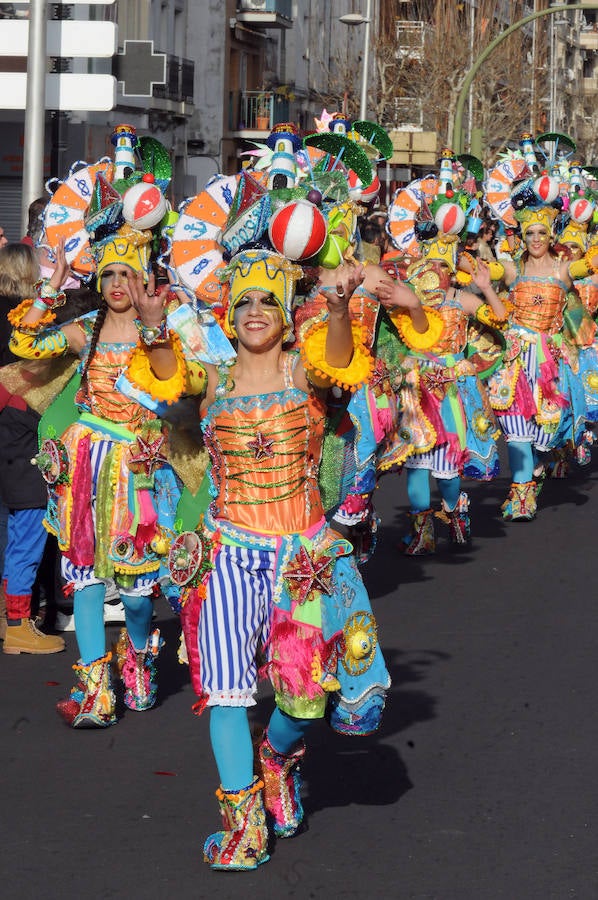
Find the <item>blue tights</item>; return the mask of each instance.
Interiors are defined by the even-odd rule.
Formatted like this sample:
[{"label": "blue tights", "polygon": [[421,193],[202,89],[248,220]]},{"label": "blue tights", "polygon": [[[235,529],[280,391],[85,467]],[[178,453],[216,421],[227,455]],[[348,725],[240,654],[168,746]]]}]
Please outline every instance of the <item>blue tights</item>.
[{"label": "blue tights", "polygon": [[91,584],[74,591],[74,616],[77,642],[78,642],[81,661],[85,666],[104,656],[106,651],[104,624],[104,608],[105,584]]},{"label": "blue tights", "polygon": [[125,618],[127,630],[132,643],[136,650],[142,650],[146,648],[148,638],[150,631],[153,612],[153,603],[151,597],[147,596],[130,595],[121,591],[121,597],[125,611]]},{"label": "blue tights", "polygon": [[[104,617],[105,584],[101,583],[88,585],[74,591],[74,610],[76,633],[82,663],[86,665],[104,656],[106,652]],[[147,596],[128,595],[123,593],[122,598],[126,619],[127,631],[136,650],[144,650],[150,632],[153,607],[151,598]]]},{"label": "blue tights", "polygon": [[533,478],[534,467],[537,463],[537,456],[530,442],[508,442],[507,445],[508,456],[511,473],[512,481],[519,484],[530,482]]},{"label": "blue tights", "polygon": [[[246,707],[237,707],[212,706],[210,710],[210,737],[222,788],[228,791],[238,791],[247,787],[253,780],[254,754]],[[273,713],[268,726],[268,739],[275,750],[280,753],[288,754],[302,738],[311,721],[291,717],[276,708]]]},{"label": "blue tights", "polygon": [[[431,496],[429,474],[428,469],[407,469],[407,491],[412,513],[422,512],[429,509],[431,504]],[[448,479],[442,478],[436,480],[440,494],[449,510],[454,509],[459,499],[461,484],[460,478],[456,476]]]}]

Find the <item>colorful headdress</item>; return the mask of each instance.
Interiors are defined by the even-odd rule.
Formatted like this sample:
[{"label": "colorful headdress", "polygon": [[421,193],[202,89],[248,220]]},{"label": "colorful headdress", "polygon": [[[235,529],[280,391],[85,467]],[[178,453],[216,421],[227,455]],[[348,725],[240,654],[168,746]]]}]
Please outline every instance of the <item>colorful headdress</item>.
[{"label": "colorful headdress", "polygon": [[456,270],[457,254],[459,238],[477,234],[481,220],[481,208],[479,199],[478,184],[483,178],[483,166],[477,158],[467,154],[456,156],[450,148],[443,148],[441,155],[438,175],[429,175],[412,182],[396,194],[390,205],[387,229],[396,248],[406,255],[416,257],[423,255],[427,260],[445,263],[453,274]]},{"label": "colorful headdress", "polygon": [[448,266],[450,272],[454,274],[457,270],[458,239],[457,235],[445,234],[440,234],[434,240],[422,242],[422,253],[427,262],[437,262],[442,263]]},{"label": "colorful headdress", "polygon": [[235,336],[234,323],[234,312],[238,301],[250,291],[258,290],[271,294],[278,304],[284,324],[289,330],[292,324],[291,308],[297,282],[303,273],[301,267],[294,264],[282,255],[264,250],[245,250],[237,253],[223,272],[223,276],[229,280],[229,299],[225,321],[225,332],[230,336]]},{"label": "colorful headdress", "polygon": [[557,210],[549,206],[544,206],[539,208],[534,208],[526,207],[520,210],[515,210],[515,218],[520,224],[523,238],[530,226],[540,225],[546,228],[549,233],[552,233],[554,222],[557,215]]},{"label": "colorful headdress", "polygon": [[112,264],[118,264],[127,266],[135,272],[143,272],[144,281],[148,282],[149,272],[151,232],[139,232],[124,224],[112,238],[95,245],[93,252],[96,263],[97,290],[101,293],[101,282],[103,271]]},{"label": "colorful headdress", "polygon": [[567,224],[559,236],[558,241],[562,244],[574,244],[579,247],[584,252],[586,251],[588,244],[587,223],[580,223],[576,222],[571,219]]},{"label": "colorful headdress", "polygon": [[72,270],[86,280],[111,263],[124,263],[136,271],[148,272],[150,243],[155,237],[157,246],[159,228],[166,219],[169,209],[164,193],[169,184],[172,170],[169,154],[160,142],[150,137],[137,138],[133,126],[118,125],[111,138],[116,150],[114,162],[106,156],[93,165],[78,162],[74,164],[64,182],[47,183],[52,195],[43,216],[44,232],[43,243],[51,249],[63,239],[66,258]]}]

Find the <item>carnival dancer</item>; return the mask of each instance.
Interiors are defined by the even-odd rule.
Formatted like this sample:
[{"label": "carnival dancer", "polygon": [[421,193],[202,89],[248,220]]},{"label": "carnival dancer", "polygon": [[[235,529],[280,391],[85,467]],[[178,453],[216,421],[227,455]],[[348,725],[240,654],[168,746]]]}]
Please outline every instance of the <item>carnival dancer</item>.
[{"label": "carnival dancer", "polygon": [[[400,391],[401,421],[398,440],[412,449],[405,463],[410,511],[411,528],[399,547],[409,556],[430,554],[435,551],[434,511],[431,506],[430,475],[435,478],[442,498],[440,517],[449,525],[450,540],[455,545],[466,545],[470,538],[469,498],[461,488],[461,477],[489,480],[498,473],[497,437],[499,433],[486,394],[473,363],[465,357],[469,317],[477,317],[488,324],[500,322],[507,314],[504,305],[492,287],[488,266],[480,262],[473,280],[485,299],[485,304],[479,295],[452,286],[451,279],[455,273],[456,243],[449,235],[439,235],[435,241],[424,244],[425,258],[408,266],[406,277],[420,297],[426,316],[437,315],[433,346],[429,345],[429,335],[418,336],[405,314],[391,314],[400,334],[410,351],[403,364],[406,374]],[[392,309],[393,299],[383,288],[380,294],[381,302]]]},{"label": "carnival dancer", "polygon": [[585,265],[573,264],[559,258],[553,247],[553,227],[556,211],[552,206],[526,207],[515,212],[515,218],[519,221],[525,249],[511,260],[500,259],[504,266],[504,281],[509,290],[509,300],[512,305],[506,337],[507,343],[503,363],[487,381],[490,399],[506,441],[512,481],[508,497],[501,507],[505,520],[520,521],[531,520],[536,516],[538,481],[542,476],[548,451],[577,447],[582,439],[586,414],[586,406],[581,380],[573,373],[563,336],[564,318],[568,292],[572,287],[572,273],[576,276],[588,271]]},{"label": "carnival dancer", "polygon": [[[62,243],[56,250],[57,264],[51,279],[42,282],[38,297],[25,301],[9,315],[13,330],[10,347],[16,355],[30,359],[49,359],[71,354],[79,358],[80,386],[74,399],[80,416],[59,438],[46,439],[37,460],[48,483],[49,497],[45,527],[57,536],[62,555],[62,575],[74,588],[74,617],[80,660],[74,667],[78,680],[69,697],[58,703],[58,711],[71,727],[103,727],[116,723],[115,700],[110,673],[111,653],[106,649],[103,610],[106,582],[115,578],[125,607],[126,631],[120,664],[125,689],[124,702],[129,709],[146,710],[155,704],[157,687],[156,658],[162,641],[157,630],[150,635],[153,609],[152,592],[158,578],[161,558],[167,550],[166,536],[174,521],[180,485],[167,460],[167,434],[156,414],[121,393],[115,382],[127,368],[134,370],[144,342],[169,348],[171,338],[165,327],[149,328],[139,321],[131,301],[131,283],[137,275],[148,283],[146,306],[161,323],[165,295],[155,295],[153,275],[148,274],[150,233],[136,232],[126,227],[96,248],[98,311],[59,328],[53,327],[54,309],[65,301],[59,289],[69,269]],[[169,357],[171,350],[153,350]]]},{"label": "carnival dancer", "polygon": [[[579,348],[579,376],[582,381],[586,405],[586,428],[582,441],[576,449],[576,460],[581,465],[588,465],[591,459],[591,448],[595,441],[593,429],[598,421],[598,331],[591,345]],[[588,250],[593,237],[589,237],[587,223],[580,223],[571,218],[559,236],[559,244],[567,250],[570,261],[581,262]],[[590,273],[574,280],[575,291],[588,315],[595,321],[598,311],[598,273]]]},{"label": "carnival dancer", "polygon": [[[295,835],[302,822],[299,767],[305,752],[304,736],[310,723],[327,713],[332,727],[344,733],[369,733],[378,727],[389,679],[376,638],[375,621],[348,542],[326,525],[318,484],[318,471],[325,420],[325,402],[319,391],[335,383],[344,387],[365,383],[373,363],[348,315],[348,302],[363,276],[360,268],[342,270],[334,292],[327,294],[327,318],[312,325],[303,338],[300,355],[282,349],[292,327],[291,303],[300,269],[280,255],[259,249],[238,252],[227,269],[230,285],[225,325],[236,341],[237,357],[232,367],[206,367],[204,396],[201,402],[202,428],[211,459],[212,501],[197,531],[182,535],[171,551],[171,574],[176,582],[188,559],[195,559],[194,576],[183,590],[181,614],[193,685],[199,697],[198,712],[210,707],[210,736],[221,784],[217,794],[225,827],[205,841],[204,858],[213,869],[251,870],[268,860],[267,814],[277,837]],[[274,685],[276,705],[258,751],[262,777],[254,777],[254,754],[246,709],[255,704],[259,653],[264,655],[263,671]],[[183,384],[184,366],[171,350],[170,357],[149,345],[145,348],[153,375],[142,380],[149,393],[164,385],[175,364]],[[136,305],[144,322],[146,297],[139,281]]]},{"label": "carnival dancer", "polygon": [[[349,314],[352,321],[362,329],[362,341],[375,358],[375,364],[367,385],[351,392],[334,389],[330,398],[331,420],[336,422],[336,428],[326,434],[320,476],[323,499],[329,521],[353,542],[358,562],[366,562],[374,549],[378,518],[374,510],[373,497],[379,473],[379,460],[399,427],[396,395],[402,376],[401,362],[405,354],[405,348],[381,306],[378,294],[380,286],[384,284],[385,296],[392,295],[395,301],[410,317],[415,330],[421,333],[428,331],[428,321],[415,292],[374,264],[364,264],[363,278],[351,296]],[[336,284],[344,269],[359,266],[354,256],[355,242],[351,236],[352,228],[345,225],[350,219],[350,205],[347,205],[345,217],[334,232],[334,239],[318,257],[317,280],[307,297],[294,310],[295,331],[299,334],[306,324],[317,319],[326,307],[326,294],[336,291]],[[385,468],[399,467],[409,452],[405,448],[402,457],[386,461]],[[339,467],[339,452],[344,463]]]}]

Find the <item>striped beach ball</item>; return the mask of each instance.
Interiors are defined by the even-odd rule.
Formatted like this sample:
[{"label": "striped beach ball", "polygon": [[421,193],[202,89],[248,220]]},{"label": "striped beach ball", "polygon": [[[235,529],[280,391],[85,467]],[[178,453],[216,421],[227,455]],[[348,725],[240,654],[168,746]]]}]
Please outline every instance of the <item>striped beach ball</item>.
[{"label": "striped beach ball", "polygon": [[291,260],[298,260],[307,259],[318,253],[325,241],[327,233],[326,221],[320,210],[313,204],[306,200],[299,199],[291,201],[283,205],[271,218],[268,231],[271,243],[276,250]]},{"label": "striped beach ball", "polygon": [[465,214],[461,206],[455,203],[443,203],[437,211],[434,217],[434,221],[441,233],[448,234],[457,234],[462,231],[466,219]]}]

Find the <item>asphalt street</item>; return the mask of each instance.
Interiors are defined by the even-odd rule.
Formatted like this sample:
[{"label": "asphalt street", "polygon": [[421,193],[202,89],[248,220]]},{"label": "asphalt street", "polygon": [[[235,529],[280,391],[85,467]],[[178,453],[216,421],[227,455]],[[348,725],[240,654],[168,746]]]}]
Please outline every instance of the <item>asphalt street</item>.
[{"label": "asphalt street", "polygon": [[[213,873],[202,861],[203,839],[220,825],[214,793],[218,783],[208,741],[208,718],[191,715],[193,696],[186,669],[176,661],[177,620],[164,604],[158,606],[158,619],[167,642],[160,659],[160,690],[158,707],[143,714],[127,710],[114,728],[92,731],[71,731],[57,717],[53,704],[70,690],[77,653],[74,634],[66,634],[67,652],[46,657],[0,655],[2,693],[0,756],[0,867],[3,896],[13,900],[205,898],[395,898],[405,900],[591,900],[598,897],[597,811],[598,683],[597,677],[598,607],[594,583],[598,456],[588,469],[575,468],[567,480],[546,482],[535,523],[504,524],[497,510],[507,491],[507,474],[490,484],[470,484],[473,543],[465,552],[452,552],[441,529],[435,557],[404,559],[395,548],[405,528],[405,476],[389,475],[382,480],[376,498],[382,521],[378,551],[365,571],[393,684],[380,733],[369,738],[341,738],[321,723],[312,728],[304,767],[307,828],[300,836],[275,844],[270,862],[253,873]],[[272,703],[266,690],[253,716],[256,725],[267,717]]]}]

